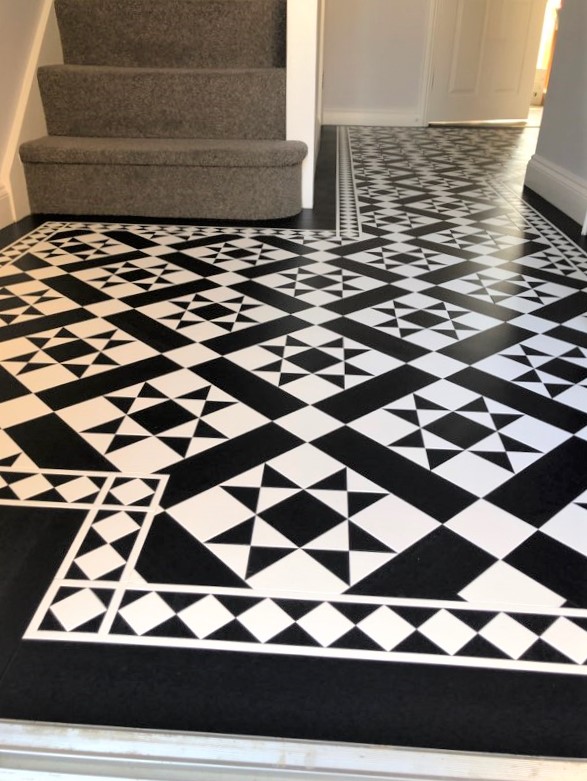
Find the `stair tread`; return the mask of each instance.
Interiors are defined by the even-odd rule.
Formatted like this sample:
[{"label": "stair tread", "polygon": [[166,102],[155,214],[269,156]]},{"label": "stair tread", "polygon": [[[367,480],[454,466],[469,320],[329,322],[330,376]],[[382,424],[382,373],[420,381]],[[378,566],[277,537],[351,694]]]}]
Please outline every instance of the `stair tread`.
[{"label": "stair tread", "polygon": [[112,63],[123,65],[206,65],[231,63],[235,65],[283,65],[285,61],[286,0],[56,0],[55,6],[62,39],[65,61],[89,64]]},{"label": "stair tread", "polygon": [[308,152],[306,144],[300,141],[220,139],[77,137],[68,136],[48,136],[24,143],[21,147],[21,159],[28,163],[139,165],[148,166],[162,165],[175,166],[237,167],[286,167],[300,164]]},{"label": "stair tread", "polygon": [[134,68],[83,66],[50,67],[39,68],[39,84],[50,135],[101,137],[208,138],[285,139],[286,82],[285,69],[277,68],[233,70]]},{"label": "stair tread", "polygon": [[279,66],[245,67],[203,67],[181,66],[177,67],[167,66],[126,66],[118,65],[50,64],[38,67],[38,73],[78,73],[90,75],[114,75],[131,76],[146,74],[150,75],[157,74],[177,76],[185,75],[200,76],[216,76],[261,75],[278,71],[284,73],[286,68]]}]

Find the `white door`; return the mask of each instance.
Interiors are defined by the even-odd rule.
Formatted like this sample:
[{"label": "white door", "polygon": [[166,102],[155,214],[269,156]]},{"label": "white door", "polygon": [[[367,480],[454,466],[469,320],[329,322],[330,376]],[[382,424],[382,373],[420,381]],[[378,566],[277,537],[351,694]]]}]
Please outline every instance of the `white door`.
[{"label": "white door", "polygon": [[428,100],[427,121],[449,121],[460,122],[505,119],[526,119],[529,108],[546,5],[546,0],[436,0],[437,8],[432,51],[432,80]]}]

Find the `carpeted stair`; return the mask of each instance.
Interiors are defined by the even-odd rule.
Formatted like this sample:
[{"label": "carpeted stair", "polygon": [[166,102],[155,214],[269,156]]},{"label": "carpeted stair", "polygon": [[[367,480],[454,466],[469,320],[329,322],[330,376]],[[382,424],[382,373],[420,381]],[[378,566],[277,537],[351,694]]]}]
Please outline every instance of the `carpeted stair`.
[{"label": "carpeted stair", "polygon": [[285,141],[285,0],[54,0],[66,64],[41,67],[38,75],[49,135],[20,147],[33,213],[90,214],[240,220],[271,219],[293,215],[301,210],[301,166],[307,150],[303,142]]}]

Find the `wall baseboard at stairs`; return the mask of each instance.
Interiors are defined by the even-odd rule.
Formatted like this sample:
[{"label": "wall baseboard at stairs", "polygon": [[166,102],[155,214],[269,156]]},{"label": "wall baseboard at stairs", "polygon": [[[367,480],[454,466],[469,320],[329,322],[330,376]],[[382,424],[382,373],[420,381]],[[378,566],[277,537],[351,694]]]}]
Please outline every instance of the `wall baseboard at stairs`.
[{"label": "wall baseboard at stairs", "polygon": [[587,212],[587,181],[545,159],[535,153],[528,165],[525,182],[525,186],[532,190],[559,209],[578,223],[583,225]]},{"label": "wall baseboard at stairs", "polygon": [[387,111],[355,111],[339,110],[335,108],[324,109],[323,120],[324,125],[351,125],[374,126],[420,126],[423,124],[421,118],[416,115],[413,111],[399,112],[395,111],[391,112]]},{"label": "wall baseboard at stairs", "polygon": [[577,781],[584,777],[585,763],[579,760],[562,760],[358,745],[205,734],[171,733],[2,721],[0,727],[3,736],[0,749],[0,779],[64,779],[74,777],[80,781],[106,777],[123,781],[130,779],[209,781],[261,781],[420,781]]},{"label": "wall baseboard at stairs", "polygon": [[0,229],[1,229],[14,222],[15,220],[12,208],[12,202],[8,190],[4,185],[0,184]]}]

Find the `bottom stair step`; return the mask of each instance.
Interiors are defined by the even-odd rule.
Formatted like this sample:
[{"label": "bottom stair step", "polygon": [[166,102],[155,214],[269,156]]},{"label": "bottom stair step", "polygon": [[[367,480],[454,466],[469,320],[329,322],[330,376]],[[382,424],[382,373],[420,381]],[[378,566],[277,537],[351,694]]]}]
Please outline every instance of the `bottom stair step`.
[{"label": "bottom stair step", "polygon": [[20,152],[24,165],[32,213],[147,216],[151,217],[197,219],[261,220],[292,216],[301,210],[301,165],[307,153],[306,144],[296,141],[240,141],[236,140],[88,138],[51,136],[22,144]]}]

